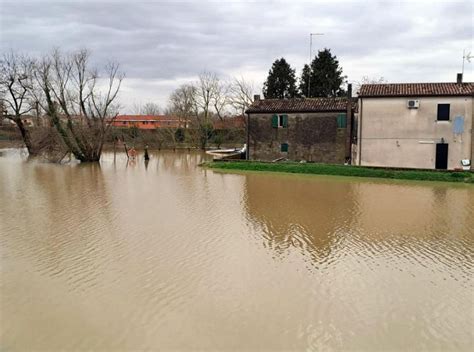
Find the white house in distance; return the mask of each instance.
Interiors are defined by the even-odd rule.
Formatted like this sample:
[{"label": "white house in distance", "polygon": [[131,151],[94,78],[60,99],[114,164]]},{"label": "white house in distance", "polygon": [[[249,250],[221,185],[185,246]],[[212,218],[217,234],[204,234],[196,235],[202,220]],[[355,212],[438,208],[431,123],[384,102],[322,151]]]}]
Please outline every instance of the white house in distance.
[{"label": "white house in distance", "polygon": [[474,144],[473,113],[474,83],[462,83],[462,77],[459,73],[457,83],[413,83],[391,84],[362,84],[359,95],[357,143],[354,148],[356,165],[404,168],[442,169],[474,169],[471,162],[474,158]]}]

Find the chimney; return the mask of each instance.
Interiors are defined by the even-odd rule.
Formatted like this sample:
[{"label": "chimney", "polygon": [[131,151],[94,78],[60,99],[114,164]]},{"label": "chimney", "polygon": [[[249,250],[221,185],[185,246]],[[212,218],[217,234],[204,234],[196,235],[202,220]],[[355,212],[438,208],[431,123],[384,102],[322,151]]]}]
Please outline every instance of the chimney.
[{"label": "chimney", "polygon": [[347,89],[347,98],[350,100],[352,97],[352,84],[349,83]]},{"label": "chimney", "polygon": [[463,74],[461,73],[457,73],[457,84],[462,84],[463,76]]},{"label": "chimney", "polygon": [[260,95],[254,95],[254,101],[259,101],[260,99]]}]

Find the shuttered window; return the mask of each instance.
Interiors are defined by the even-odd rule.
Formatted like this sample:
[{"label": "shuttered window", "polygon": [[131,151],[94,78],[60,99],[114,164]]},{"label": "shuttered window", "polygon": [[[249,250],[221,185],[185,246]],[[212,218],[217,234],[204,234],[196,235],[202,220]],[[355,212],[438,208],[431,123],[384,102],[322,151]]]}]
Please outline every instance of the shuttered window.
[{"label": "shuttered window", "polygon": [[288,152],[288,143],[282,143],[281,146],[281,152]]},{"label": "shuttered window", "polygon": [[279,119],[278,114],[277,116],[276,114],[272,116],[272,127],[274,128],[278,128],[279,124]]},{"label": "shuttered window", "polygon": [[347,126],[347,122],[346,113],[339,113],[337,117],[337,127],[340,128],[346,128]]},{"label": "shuttered window", "polygon": [[288,126],[288,115],[278,115],[276,114],[272,116],[272,128],[287,128]]}]

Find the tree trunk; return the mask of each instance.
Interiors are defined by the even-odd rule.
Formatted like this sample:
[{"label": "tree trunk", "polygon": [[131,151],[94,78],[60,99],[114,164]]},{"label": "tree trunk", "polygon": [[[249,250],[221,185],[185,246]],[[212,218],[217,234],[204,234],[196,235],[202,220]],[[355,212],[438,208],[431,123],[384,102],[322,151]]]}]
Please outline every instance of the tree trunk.
[{"label": "tree trunk", "polygon": [[14,121],[19,129],[24,143],[27,149],[30,156],[34,156],[38,155],[38,151],[37,150],[34,146],[32,142],[30,133],[28,129],[25,126],[23,122],[20,117],[15,117]]}]

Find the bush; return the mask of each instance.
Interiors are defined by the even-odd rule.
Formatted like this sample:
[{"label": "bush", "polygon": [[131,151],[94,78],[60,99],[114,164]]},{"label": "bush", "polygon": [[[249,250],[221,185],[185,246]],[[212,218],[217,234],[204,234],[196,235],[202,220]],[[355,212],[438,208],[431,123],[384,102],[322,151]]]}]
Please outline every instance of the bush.
[{"label": "bush", "polygon": [[219,148],[220,150],[221,145],[223,142],[223,138],[221,134],[215,134],[212,139],[212,141],[215,145],[216,143],[217,148]]},{"label": "bush", "polygon": [[183,128],[177,128],[175,132],[175,138],[178,143],[181,143],[185,141],[185,132]]},{"label": "bush", "polygon": [[213,137],[214,133],[214,131],[213,127],[211,123],[204,123],[199,126],[199,131],[200,143],[201,149],[205,149],[209,140]]}]

